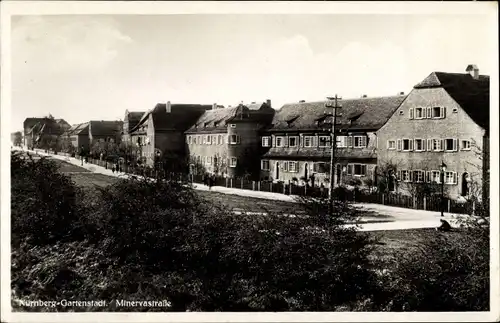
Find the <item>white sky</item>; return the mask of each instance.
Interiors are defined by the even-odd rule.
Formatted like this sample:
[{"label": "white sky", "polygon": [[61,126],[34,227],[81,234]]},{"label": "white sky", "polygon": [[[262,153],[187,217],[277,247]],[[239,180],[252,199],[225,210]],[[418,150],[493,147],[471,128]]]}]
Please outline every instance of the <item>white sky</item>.
[{"label": "white sky", "polygon": [[110,120],[123,118],[125,111],[146,111],[161,102],[235,105],[239,102],[271,100],[277,110],[286,102],[319,100],[335,94],[346,97],[393,95],[401,91],[408,93],[414,85],[433,71],[464,72],[467,65],[473,63],[479,66],[481,74],[495,73],[491,54],[494,47],[489,18],[479,15],[228,15],[199,15],[160,15],[18,16],[12,18],[12,130],[21,129],[25,118],[51,114],[57,118],[63,118],[71,124],[92,120]]}]

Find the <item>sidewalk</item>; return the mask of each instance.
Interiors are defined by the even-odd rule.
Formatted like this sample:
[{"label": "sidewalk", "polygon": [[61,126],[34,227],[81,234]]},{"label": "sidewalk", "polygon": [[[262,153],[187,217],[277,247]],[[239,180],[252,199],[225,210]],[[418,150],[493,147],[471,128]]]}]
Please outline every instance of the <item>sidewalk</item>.
[{"label": "sidewalk", "polygon": [[[397,230],[427,228],[434,228],[440,225],[440,218],[448,221],[452,227],[458,227],[457,223],[460,219],[467,218],[467,215],[457,215],[449,213],[445,213],[443,218],[440,217],[440,212],[428,211],[396,207],[384,205],[364,203],[351,203],[354,207],[381,215],[389,216],[388,222],[372,223],[366,223],[361,225],[361,231]],[[274,200],[296,203],[299,201],[299,197],[270,192],[256,191],[218,186],[213,186],[210,191],[226,194],[263,199]],[[136,175],[114,172],[101,166],[87,163],[81,163],[81,160],[75,158],[58,155],[51,155],[46,153],[29,151],[32,153],[48,156],[52,158],[61,160],[88,170],[92,172],[119,178],[125,178]],[[197,190],[208,191],[209,187],[203,184],[193,183],[193,188]]]}]

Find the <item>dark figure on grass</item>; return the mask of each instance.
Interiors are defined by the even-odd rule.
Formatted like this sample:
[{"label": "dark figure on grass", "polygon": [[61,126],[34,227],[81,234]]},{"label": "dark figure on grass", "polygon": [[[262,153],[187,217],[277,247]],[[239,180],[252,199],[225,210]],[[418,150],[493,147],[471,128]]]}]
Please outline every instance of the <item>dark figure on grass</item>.
[{"label": "dark figure on grass", "polygon": [[438,228],[435,229],[438,231],[447,232],[451,231],[451,225],[445,220],[442,219],[440,220],[441,224]]},{"label": "dark figure on grass", "polygon": [[210,175],[208,178],[208,183],[209,189],[210,191],[212,187],[215,183],[215,175]]}]

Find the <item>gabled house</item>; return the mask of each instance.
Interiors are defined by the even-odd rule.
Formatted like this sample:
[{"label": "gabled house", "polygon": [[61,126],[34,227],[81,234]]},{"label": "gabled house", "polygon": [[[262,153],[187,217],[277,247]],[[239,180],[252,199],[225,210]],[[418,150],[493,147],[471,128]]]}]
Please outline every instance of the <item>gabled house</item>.
[{"label": "gabled house", "polygon": [[88,124],[89,141],[90,145],[100,141],[120,143],[121,141],[121,135],[123,127],[123,121],[102,121],[90,121]]},{"label": "gabled house", "polygon": [[145,111],[139,112],[135,111],[131,112],[127,110],[125,112],[124,122],[123,120],[122,141],[124,142],[128,142],[131,140],[130,131],[132,129],[137,125],[146,112]]},{"label": "gabled house", "polygon": [[43,118],[27,118],[24,123],[25,133],[25,144],[30,148],[39,147],[48,148],[55,145],[60,136],[68,129],[68,123],[62,119],[55,119],[51,117],[45,117]]},{"label": "gabled house", "polygon": [[[295,181],[299,184],[307,183],[314,186],[329,185],[331,146],[332,109],[326,107],[326,101],[310,102],[301,101],[296,103],[285,104],[276,114],[273,120],[272,125],[262,137],[261,142],[263,147],[267,149],[262,158],[261,165],[261,178],[276,181]],[[346,184],[358,179],[365,183],[369,179],[376,181],[376,174],[377,156],[376,152],[377,140],[375,133],[390,117],[406,97],[403,93],[397,96],[351,99],[341,100],[342,108],[337,111],[336,130],[336,137],[337,141],[335,155],[334,180],[335,185]]]},{"label": "gabled house", "polygon": [[183,159],[186,155],[186,150],[184,136],[184,132],[195,123],[198,118],[207,110],[211,109],[212,105],[188,104],[172,104],[170,101],[166,103],[159,103],[151,110],[143,114],[143,115],[134,127],[130,128],[129,135],[131,139],[131,143],[139,148],[140,160],[150,166],[154,165],[156,160],[170,156],[177,156]]},{"label": "gabled house", "polygon": [[[465,73],[433,72],[415,86],[406,99],[383,127],[377,132],[379,139],[378,153],[380,165],[393,164],[394,174],[398,180],[398,191],[409,193],[409,189],[417,183],[432,183],[441,184],[443,180],[447,193],[452,198],[474,195],[481,199],[481,194],[487,194],[486,187],[482,188],[483,179],[488,177],[489,141],[489,76],[481,75],[476,65],[468,65]],[[442,162],[446,165],[446,171],[441,175]]]},{"label": "gabled house", "polygon": [[260,146],[260,132],[271,124],[275,111],[271,106],[271,100],[264,102],[254,102],[247,104],[242,103],[232,107],[225,108],[214,103],[212,109],[208,110],[185,132],[190,161],[190,173],[198,173],[205,172],[232,177],[245,175],[258,176],[261,151]]}]

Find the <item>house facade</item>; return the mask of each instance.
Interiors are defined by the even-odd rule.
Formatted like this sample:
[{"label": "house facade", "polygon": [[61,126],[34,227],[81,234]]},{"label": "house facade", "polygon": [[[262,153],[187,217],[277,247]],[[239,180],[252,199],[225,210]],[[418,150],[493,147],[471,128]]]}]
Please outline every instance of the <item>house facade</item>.
[{"label": "house facade", "polygon": [[138,148],[139,159],[145,164],[150,166],[154,166],[157,160],[172,158],[179,159],[187,157],[184,133],[189,127],[193,125],[200,116],[207,110],[211,109],[212,105],[188,104],[173,104],[169,102],[156,104],[155,108],[145,113],[137,123],[129,132],[131,144]]},{"label": "house facade", "polygon": [[126,109],[123,123],[122,136],[122,141],[125,142],[129,142],[131,141],[130,130],[134,128],[139,122],[146,112],[145,111],[141,112],[133,111],[131,112],[127,110]]},{"label": "house facade", "polygon": [[69,124],[62,119],[55,119],[50,116],[49,117],[39,118],[27,118],[24,122],[23,126],[24,126],[25,139],[24,144],[30,149],[37,147],[51,148],[55,149],[62,134],[69,128]]},{"label": "house facade", "polygon": [[71,144],[77,151],[83,147],[88,151],[90,147],[89,132],[89,123],[88,122],[84,123],[78,124],[72,126],[71,128],[66,131],[65,136],[69,137]]},{"label": "house facade", "polygon": [[249,104],[240,104],[236,106],[225,108],[214,104],[212,109],[205,112],[186,133],[186,142],[189,154],[190,172],[194,174],[206,172],[229,177],[245,176],[258,177],[260,158],[262,153],[260,145],[260,135],[263,129],[269,126],[276,111],[271,106],[271,100],[264,102],[253,102]]},{"label": "house facade", "polygon": [[123,121],[102,121],[89,121],[88,125],[89,143],[91,146],[97,142],[113,142],[119,144],[121,141],[121,135],[123,127]]},{"label": "house facade", "polygon": [[[379,141],[378,150],[379,167],[391,168],[397,180],[397,189],[404,193],[411,194],[412,188],[425,183],[441,185],[443,180],[447,195],[451,198],[466,197],[472,194],[479,197],[486,192],[481,186],[487,171],[489,136],[489,76],[479,75],[479,69],[474,65],[469,65],[464,74],[436,72],[432,73],[414,87],[406,99],[388,121],[377,133]],[[446,167],[444,174],[440,174],[443,162]]]},{"label": "house facade", "polygon": [[[297,103],[286,104],[277,112],[273,120],[273,124],[261,138],[261,146],[267,149],[261,160],[261,178],[265,180],[292,182],[314,186],[329,186],[330,170],[331,146],[332,108],[326,108],[326,101],[312,102],[301,101]],[[401,94],[396,96],[353,99],[341,100],[342,107],[337,110],[336,125],[336,144],[333,179],[335,185],[352,184],[358,185],[363,184],[370,185],[370,182],[376,182],[377,154],[376,156],[377,139],[375,132],[384,124],[403,101],[405,96]]]}]

